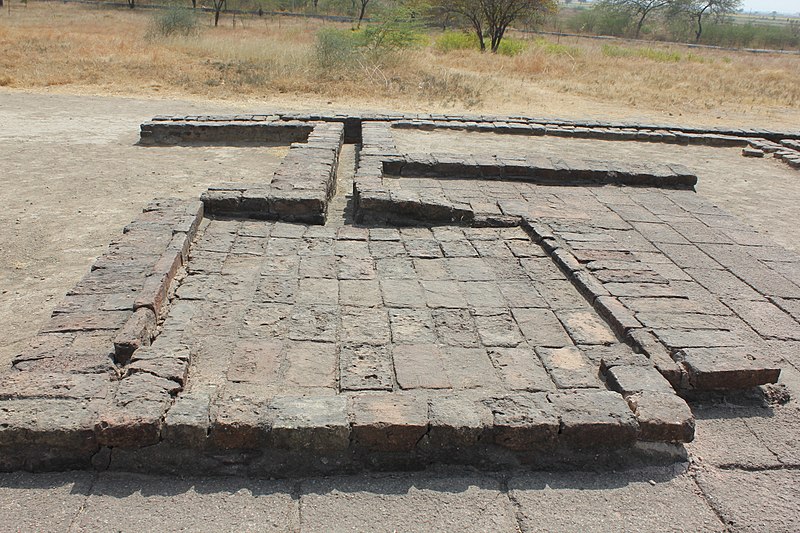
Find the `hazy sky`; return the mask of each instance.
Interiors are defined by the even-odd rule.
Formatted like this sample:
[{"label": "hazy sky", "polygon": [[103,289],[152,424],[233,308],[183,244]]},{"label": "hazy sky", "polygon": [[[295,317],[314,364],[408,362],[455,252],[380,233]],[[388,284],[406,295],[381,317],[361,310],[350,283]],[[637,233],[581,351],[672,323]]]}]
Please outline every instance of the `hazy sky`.
[{"label": "hazy sky", "polygon": [[792,14],[797,14],[800,10],[800,0],[744,0],[743,5],[745,11],[761,11],[768,12],[775,11]]}]

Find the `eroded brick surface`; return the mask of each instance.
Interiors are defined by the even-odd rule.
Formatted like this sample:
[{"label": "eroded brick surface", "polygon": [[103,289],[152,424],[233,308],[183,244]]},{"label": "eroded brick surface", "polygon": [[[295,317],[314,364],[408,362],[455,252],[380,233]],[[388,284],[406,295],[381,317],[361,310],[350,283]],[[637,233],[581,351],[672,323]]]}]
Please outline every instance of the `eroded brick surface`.
[{"label": "eroded brick surface", "polygon": [[[31,346],[16,358],[12,375],[0,379],[0,408],[9,420],[0,433],[3,449],[29,441],[33,446],[71,447],[73,464],[84,462],[102,446],[137,451],[171,466],[188,448],[210,468],[284,472],[301,465],[326,472],[389,461],[394,466],[440,459],[458,461],[489,449],[529,457],[533,451],[626,449],[638,440],[677,443],[693,439],[694,419],[676,391],[748,388],[777,380],[783,362],[773,348],[799,341],[800,261],[690,190],[696,177],[682,166],[528,156],[399,153],[392,128],[449,129],[521,135],[553,135],[721,145],[753,144],[736,132],[540,123],[534,120],[394,119],[361,123],[362,118],[278,115],[227,121],[204,117],[188,120],[158,120],[142,128],[144,142],[200,142],[280,137],[295,143],[278,171],[259,183],[212,186],[203,199],[212,216],[204,219],[201,204],[170,200],[153,203],[68,294]],[[323,224],[333,204],[339,150],[343,141],[362,140],[351,205],[336,223]],[[13,469],[29,460],[23,452],[1,465]]]}]

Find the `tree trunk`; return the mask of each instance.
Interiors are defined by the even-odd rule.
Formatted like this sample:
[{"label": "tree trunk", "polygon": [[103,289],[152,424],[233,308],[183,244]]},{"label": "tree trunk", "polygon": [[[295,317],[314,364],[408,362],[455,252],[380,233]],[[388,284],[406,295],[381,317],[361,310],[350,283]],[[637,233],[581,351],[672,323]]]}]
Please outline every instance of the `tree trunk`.
[{"label": "tree trunk", "polygon": [[504,36],[505,28],[497,28],[494,32],[492,36],[492,50],[491,48],[492,53],[497,53],[499,49],[500,44]]},{"label": "tree trunk", "polygon": [[192,0],[192,8],[195,9],[196,9],[197,5],[196,7],[196,1],[198,0]]},{"label": "tree trunk", "polygon": [[480,24],[474,23],[473,26],[479,43],[480,51],[485,53],[486,49],[482,28]]},{"label": "tree trunk", "polygon": [[363,0],[361,2],[361,6],[358,20],[357,25],[357,29],[360,29],[361,24],[365,15],[366,8],[368,3]]},{"label": "tree trunk", "polygon": [[221,4],[219,8],[215,8],[214,22],[214,26],[217,27],[218,25],[220,15],[221,7],[222,7]]},{"label": "tree trunk", "polygon": [[702,33],[702,12],[700,12],[697,17],[697,28],[695,40],[695,43],[699,43]]},{"label": "tree trunk", "polygon": [[635,35],[635,38],[638,39],[640,35],[641,30],[643,26],[643,24],[647,15],[646,11],[645,13],[643,13],[639,20],[637,24]]}]

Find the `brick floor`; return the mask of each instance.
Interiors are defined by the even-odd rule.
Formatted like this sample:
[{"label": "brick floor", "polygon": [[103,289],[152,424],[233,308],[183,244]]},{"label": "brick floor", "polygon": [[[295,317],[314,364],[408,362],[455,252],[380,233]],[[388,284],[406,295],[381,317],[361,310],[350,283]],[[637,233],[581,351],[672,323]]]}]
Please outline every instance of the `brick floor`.
[{"label": "brick floor", "polygon": [[[0,444],[9,453],[1,467],[56,468],[89,464],[139,470],[275,474],[409,467],[441,462],[493,465],[567,461],[572,457],[636,455],[645,441],[668,443],[676,453],[694,434],[694,418],[681,396],[709,390],[745,389],[777,381],[787,344],[800,340],[795,303],[800,297],[796,273],[800,261],[689,189],[697,177],[681,166],[480,155],[396,153],[389,123],[366,123],[351,195],[349,177],[335,172],[342,140],[352,136],[352,127],[332,122],[307,128],[308,143],[294,145],[268,187],[212,187],[204,197],[207,214],[198,203],[169,200],[152,203],[69,294],[30,348],[15,359],[14,373],[0,382],[0,404],[10,417]],[[742,139],[702,133],[703,143],[739,143]],[[675,138],[649,132],[651,142],[672,142]]]}]

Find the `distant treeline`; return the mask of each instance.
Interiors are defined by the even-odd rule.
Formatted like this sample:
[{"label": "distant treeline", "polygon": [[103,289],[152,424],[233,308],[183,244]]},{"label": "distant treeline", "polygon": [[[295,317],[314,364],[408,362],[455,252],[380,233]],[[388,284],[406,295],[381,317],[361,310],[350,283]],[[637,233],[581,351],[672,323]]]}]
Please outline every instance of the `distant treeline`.
[{"label": "distant treeline", "polygon": [[231,0],[116,0],[104,2],[109,4],[141,7],[166,4],[215,11],[225,14],[244,13],[253,16],[269,16],[279,13],[317,16],[342,21],[380,21],[400,15],[413,21],[416,26],[442,30],[462,28],[470,30],[470,24],[466,24],[464,15],[471,8],[478,12],[483,4],[523,4],[528,2],[548,8],[525,10],[529,16],[516,17],[511,27],[525,30],[625,37],[662,41],[693,43],[723,47],[786,50],[800,50],[800,18],[774,17],[764,20],[739,15],[742,0],[602,0],[589,4],[577,1],[555,8],[555,3],[549,0]]}]

